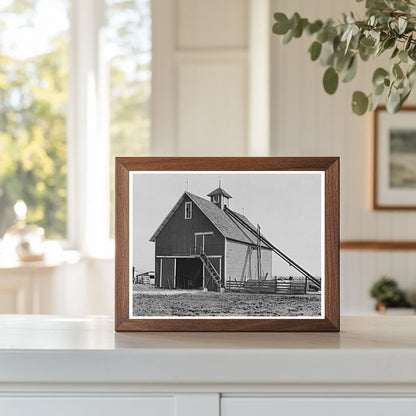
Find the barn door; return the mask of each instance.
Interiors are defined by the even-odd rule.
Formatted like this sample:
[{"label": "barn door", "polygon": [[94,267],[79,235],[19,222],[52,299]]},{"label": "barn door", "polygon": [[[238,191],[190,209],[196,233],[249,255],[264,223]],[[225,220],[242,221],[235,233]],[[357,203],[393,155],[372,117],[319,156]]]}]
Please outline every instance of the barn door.
[{"label": "barn door", "polygon": [[171,258],[163,258],[161,259],[160,280],[160,287],[168,289],[172,289],[175,288],[175,259]]},{"label": "barn door", "polygon": [[198,254],[204,252],[205,244],[204,237],[206,237],[202,234],[196,234],[195,237],[195,253]]},{"label": "barn door", "polygon": [[209,231],[211,232],[199,232],[194,234],[195,242],[195,254],[200,254],[204,252],[205,252],[206,239],[213,235],[213,232]]}]

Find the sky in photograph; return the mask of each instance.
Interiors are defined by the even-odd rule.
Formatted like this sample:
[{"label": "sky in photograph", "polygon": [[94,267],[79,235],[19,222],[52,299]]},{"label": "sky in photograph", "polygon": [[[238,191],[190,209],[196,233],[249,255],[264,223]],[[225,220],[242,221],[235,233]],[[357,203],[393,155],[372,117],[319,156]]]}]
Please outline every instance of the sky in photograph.
[{"label": "sky in photograph", "polygon": [[[150,238],[179,199],[186,190],[201,197],[209,199],[206,195],[217,187],[221,178],[222,188],[232,196],[229,207],[233,210],[243,214],[254,224],[260,224],[262,233],[273,244],[314,276],[321,276],[321,173],[228,173],[224,172],[180,173],[134,173],[132,181],[133,202],[133,264],[139,272],[154,270],[154,243],[150,242]],[[273,253],[273,276],[299,276],[295,270]]]}]

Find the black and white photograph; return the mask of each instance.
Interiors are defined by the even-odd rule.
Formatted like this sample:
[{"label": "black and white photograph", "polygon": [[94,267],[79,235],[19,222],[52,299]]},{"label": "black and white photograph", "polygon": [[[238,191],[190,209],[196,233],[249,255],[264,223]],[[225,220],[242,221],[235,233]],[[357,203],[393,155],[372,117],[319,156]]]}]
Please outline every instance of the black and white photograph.
[{"label": "black and white photograph", "polygon": [[153,172],[130,172],[130,254],[130,279],[129,296],[130,318],[271,318],[322,318],[324,314],[324,250],[324,172],[234,172]]}]

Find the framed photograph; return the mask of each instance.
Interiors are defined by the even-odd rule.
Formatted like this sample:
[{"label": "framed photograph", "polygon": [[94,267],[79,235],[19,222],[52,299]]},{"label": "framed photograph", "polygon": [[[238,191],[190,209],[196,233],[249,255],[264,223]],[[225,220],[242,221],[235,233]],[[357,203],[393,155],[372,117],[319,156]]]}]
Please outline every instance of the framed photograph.
[{"label": "framed photograph", "polygon": [[312,158],[116,158],[116,206],[115,331],[339,331],[339,159],[334,157]]},{"label": "framed photograph", "polygon": [[374,145],[373,208],[389,210],[411,210],[416,209],[416,107],[403,108],[399,113],[393,114],[388,113],[384,107],[380,107],[374,113]]}]

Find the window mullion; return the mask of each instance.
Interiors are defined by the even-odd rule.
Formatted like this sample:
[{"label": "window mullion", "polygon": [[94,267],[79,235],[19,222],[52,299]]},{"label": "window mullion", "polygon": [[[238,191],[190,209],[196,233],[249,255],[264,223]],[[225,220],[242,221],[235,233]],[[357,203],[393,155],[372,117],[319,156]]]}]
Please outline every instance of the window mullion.
[{"label": "window mullion", "polygon": [[109,215],[108,196],[108,131],[107,127],[108,121],[107,76],[103,53],[105,14],[105,0],[73,0],[71,70],[71,109],[68,145],[69,219],[69,234],[73,244],[86,256],[102,256],[102,243],[108,241],[108,219]]}]

